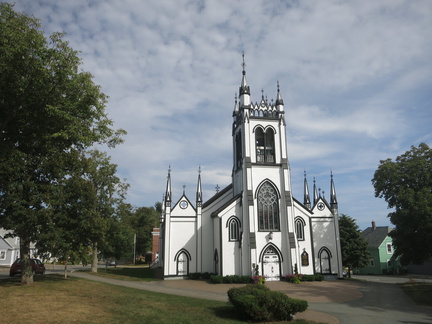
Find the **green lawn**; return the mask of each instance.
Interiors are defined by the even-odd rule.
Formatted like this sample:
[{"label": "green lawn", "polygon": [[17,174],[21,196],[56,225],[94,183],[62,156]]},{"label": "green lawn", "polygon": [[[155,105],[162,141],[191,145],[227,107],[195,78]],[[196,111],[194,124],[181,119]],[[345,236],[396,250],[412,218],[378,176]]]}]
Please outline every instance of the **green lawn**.
[{"label": "green lawn", "polygon": [[[2,297],[2,323],[30,323],[34,324],[50,322],[57,323],[177,323],[244,323],[237,316],[233,307],[228,303],[195,298],[190,298],[151,292],[106,284],[75,278],[64,279],[59,275],[47,275],[43,276],[35,276],[35,283],[31,286],[22,286],[19,277],[0,280],[0,293]],[[122,276],[123,271],[135,271],[130,270],[110,269],[110,271],[119,271],[117,276]],[[294,323],[309,323],[305,321],[294,321]]]},{"label": "green lawn", "polygon": [[141,266],[140,267],[117,267],[116,268],[110,267],[102,269],[98,269],[98,272],[94,274],[90,272],[88,273],[100,276],[113,278],[121,280],[136,281],[154,281],[154,270],[150,268]]}]

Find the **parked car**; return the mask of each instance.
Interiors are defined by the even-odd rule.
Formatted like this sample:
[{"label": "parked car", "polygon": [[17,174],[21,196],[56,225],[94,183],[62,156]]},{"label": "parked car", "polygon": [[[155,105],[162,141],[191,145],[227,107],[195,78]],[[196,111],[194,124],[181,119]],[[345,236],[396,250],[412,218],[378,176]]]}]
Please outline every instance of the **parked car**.
[{"label": "parked car", "polygon": [[[33,273],[36,274],[44,274],[45,272],[45,267],[43,263],[38,259],[30,259],[31,264],[33,269]],[[16,274],[20,274],[22,273],[21,264],[21,260],[19,257],[12,265],[10,269],[10,276],[12,277],[16,275]]]}]

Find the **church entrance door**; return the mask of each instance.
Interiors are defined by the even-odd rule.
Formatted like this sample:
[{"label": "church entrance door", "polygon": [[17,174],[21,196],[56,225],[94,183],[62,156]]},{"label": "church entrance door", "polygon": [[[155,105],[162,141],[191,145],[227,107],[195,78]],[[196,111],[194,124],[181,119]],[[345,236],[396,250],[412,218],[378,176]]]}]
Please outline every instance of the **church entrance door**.
[{"label": "church entrance door", "polygon": [[331,272],[330,256],[328,251],[324,249],[324,250],[321,251],[320,256],[320,269],[322,274],[330,274]]},{"label": "church entrance door", "polygon": [[181,276],[185,276],[188,275],[188,258],[186,254],[187,253],[182,252],[178,257],[177,262],[177,275]]},{"label": "church entrance door", "polygon": [[263,262],[263,276],[265,276],[267,281],[279,281],[280,279],[280,257],[270,245],[265,251],[263,255],[262,264]]}]

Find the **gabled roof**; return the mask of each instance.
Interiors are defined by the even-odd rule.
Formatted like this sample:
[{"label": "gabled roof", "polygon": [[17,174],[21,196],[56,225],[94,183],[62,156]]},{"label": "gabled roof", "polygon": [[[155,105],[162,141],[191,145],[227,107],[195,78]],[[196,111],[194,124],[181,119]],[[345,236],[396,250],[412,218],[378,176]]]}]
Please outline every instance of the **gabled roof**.
[{"label": "gabled roof", "polygon": [[363,237],[368,243],[368,247],[371,248],[378,248],[386,238],[388,235],[392,230],[393,229],[387,226],[376,226],[375,228],[371,227],[366,228],[362,233],[361,233]]},{"label": "gabled roof", "polygon": [[217,193],[208,200],[205,202],[204,202],[202,207],[205,208],[218,199],[225,194],[228,190],[232,189],[232,184],[229,184],[229,185]]}]

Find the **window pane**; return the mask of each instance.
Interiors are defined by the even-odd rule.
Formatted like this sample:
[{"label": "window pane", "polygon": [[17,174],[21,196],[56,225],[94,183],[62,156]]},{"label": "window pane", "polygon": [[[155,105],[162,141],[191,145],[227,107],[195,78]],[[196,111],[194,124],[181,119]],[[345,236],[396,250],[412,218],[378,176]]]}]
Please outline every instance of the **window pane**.
[{"label": "window pane", "polygon": [[274,188],[268,183],[264,183],[260,189],[258,196],[258,216],[259,230],[279,230],[279,217],[278,200],[276,192]]}]

